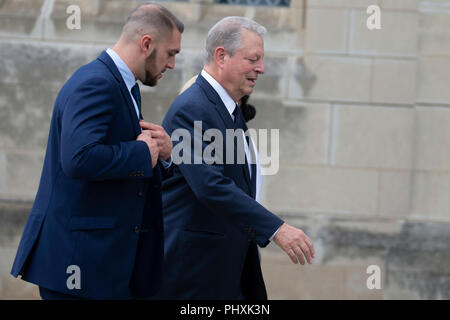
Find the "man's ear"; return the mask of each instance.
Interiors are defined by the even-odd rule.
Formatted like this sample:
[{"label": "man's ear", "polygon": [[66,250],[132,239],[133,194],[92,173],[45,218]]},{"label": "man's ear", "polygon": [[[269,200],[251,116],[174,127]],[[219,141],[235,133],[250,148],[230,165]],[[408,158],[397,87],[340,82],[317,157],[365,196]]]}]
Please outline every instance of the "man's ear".
[{"label": "man's ear", "polygon": [[215,61],[217,65],[221,68],[225,63],[227,53],[224,47],[217,47],[215,50],[214,55]]},{"label": "man's ear", "polygon": [[153,50],[155,46],[155,40],[151,35],[145,34],[147,35],[142,36],[140,40],[140,48],[141,52],[145,53],[145,56],[148,57],[151,53]]}]

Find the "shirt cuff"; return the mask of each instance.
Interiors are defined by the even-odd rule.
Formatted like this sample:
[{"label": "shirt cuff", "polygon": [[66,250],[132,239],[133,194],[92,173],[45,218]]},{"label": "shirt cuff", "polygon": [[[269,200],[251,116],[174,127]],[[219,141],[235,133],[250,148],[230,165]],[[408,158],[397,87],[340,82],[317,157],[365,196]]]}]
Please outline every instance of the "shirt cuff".
[{"label": "shirt cuff", "polygon": [[172,164],[172,158],[170,157],[168,161],[164,160],[161,158],[158,159],[161,161],[161,162],[164,168],[164,169],[168,169]]},{"label": "shirt cuff", "polygon": [[279,230],[281,228],[279,227],[273,234],[269,239],[269,241],[272,241],[275,236]]}]

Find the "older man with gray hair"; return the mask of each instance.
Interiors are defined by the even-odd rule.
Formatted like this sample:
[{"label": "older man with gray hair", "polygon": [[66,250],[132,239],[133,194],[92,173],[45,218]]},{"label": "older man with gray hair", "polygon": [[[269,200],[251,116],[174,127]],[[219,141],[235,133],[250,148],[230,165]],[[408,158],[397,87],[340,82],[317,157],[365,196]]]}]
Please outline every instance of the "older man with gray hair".
[{"label": "older man with gray hair", "polygon": [[[161,289],[155,298],[162,299],[267,299],[257,246],[264,247],[272,240],[286,252],[294,263],[311,263],[314,256],[314,249],[311,241],[303,231],[287,224],[256,201],[257,187],[257,167],[249,157],[254,143],[237,134],[236,139],[242,138],[240,143],[233,138],[231,146],[216,151],[222,159],[230,159],[226,155],[232,151],[234,159],[233,163],[217,161],[213,163],[204,159],[200,162],[196,158],[196,144],[201,144],[201,151],[210,150],[212,141],[199,141],[195,137],[193,142],[188,144],[190,161],[184,161],[173,166],[163,182],[163,206],[165,237],[165,250],[164,273]],[[252,20],[241,17],[225,17],[210,29],[206,41],[206,61],[203,69],[194,83],[175,100],[164,119],[163,126],[169,135],[180,129],[190,133],[191,138],[196,136],[196,123],[201,123],[202,134],[209,129],[214,129],[225,137],[230,129],[241,133],[248,130],[238,103],[242,98],[252,93],[259,76],[264,73],[264,46],[263,39],[266,29]],[[240,164],[235,155],[245,153],[245,162]],[[180,142],[174,141],[174,150]]]}]

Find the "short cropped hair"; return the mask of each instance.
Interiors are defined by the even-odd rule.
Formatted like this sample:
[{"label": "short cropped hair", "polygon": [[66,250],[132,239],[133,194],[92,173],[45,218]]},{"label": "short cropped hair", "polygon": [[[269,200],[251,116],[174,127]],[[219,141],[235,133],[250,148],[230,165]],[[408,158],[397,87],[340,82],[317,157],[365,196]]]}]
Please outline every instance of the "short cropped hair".
[{"label": "short cropped hair", "polygon": [[134,39],[142,36],[150,32],[157,39],[167,37],[173,30],[175,27],[182,34],[184,30],[184,25],[175,15],[162,5],[153,2],[149,2],[140,5],[131,12],[124,25],[122,33],[128,39]]}]

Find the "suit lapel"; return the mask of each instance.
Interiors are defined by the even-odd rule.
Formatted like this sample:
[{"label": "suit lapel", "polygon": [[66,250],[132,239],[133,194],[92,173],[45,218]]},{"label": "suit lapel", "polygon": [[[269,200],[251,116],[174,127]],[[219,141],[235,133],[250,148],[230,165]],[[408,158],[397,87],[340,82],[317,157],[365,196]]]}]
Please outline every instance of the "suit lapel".
[{"label": "suit lapel", "polygon": [[197,78],[196,83],[202,87],[206,94],[209,100],[214,103],[215,107],[221,118],[225,124],[226,128],[234,128],[235,125],[223,102],[220,97],[211,85],[199,74]]},{"label": "suit lapel", "polygon": [[98,58],[101,61],[105,64],[116,79],[119,83],[119,86],[125,102],[127,106],[132,122],[134,131],[137,137],[142,131],[139,125],[139,121],[136,114],[135,108],[131,99],[130,94],[122,77],[119,71],[110,56],[104,50]]}]

